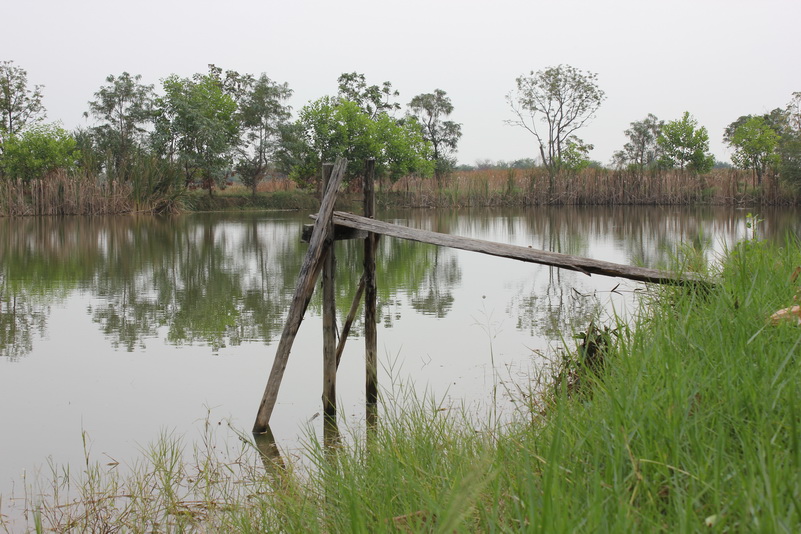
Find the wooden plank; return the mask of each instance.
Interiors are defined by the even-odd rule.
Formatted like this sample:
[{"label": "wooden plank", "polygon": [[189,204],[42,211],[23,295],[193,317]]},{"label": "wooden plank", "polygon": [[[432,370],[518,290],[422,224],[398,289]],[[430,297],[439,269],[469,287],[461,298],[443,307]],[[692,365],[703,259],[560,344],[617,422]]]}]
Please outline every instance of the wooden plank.
[{"label": "wooden plank", "polygon": [[[357,239],[364,239],[367,235],[367,231],[359,230],[342,226],[335,226],[333,238],[335,241]],[[310,241],[314,225],[312,223],[307,225],[303,225],[301,236],[301,241],[308,243]]]},{"label": "wooden plank", "polygon": [[[326,421],[336,422],[336,374],[337,370],[336,359],[336,312],[335,289],[335,267],[336,263],[333,238],[334,230],[334,224],[329,219],[324,246],[324,254],[322,272],[322,318],[323,340],[323,389],[322,394],[323,414]],[[326,190],[334,164],[326,163],[323,167],[323,189]]]},{"label": "wooden plank", "polygon": [[280,339],[271,371],[257,414],[253,429],[254,434],[267,431],[271,414],[273,410],[293,342],[301,323],[315,286],[316,279],[321,269],[324,244],[326,237],[327,224],[333,212],[337,192],[344,177],[347,161],[341,158],[335,163],[331,179],[325,192],[308,250],[301,267],[296,287],[290,307],[289,314]]},{"label": "wooden plank", "polygon": [[[365,240],[364,251],[365,306],[365,355],[366,381],[365,385],[367,418],[369,424],[375,417],[378,396],[377,359],[377,291],[375,258],[377,245],[377,235],[370,233]],[[375,159],[367,160],[364,179],[364,216],[360,219],[369,220],[375,216],[374,179]]]},{"label": "wooden plank", "polygon": [[515,245],[511,245],[411,228],[343,212],[334,212],[333,218],[334,224],[393,237],[475,252],[578,271],[588,275],[597,274],[655,283],[691,283],[705,285],[713,284],[696,273],[684,273],[676,274],[655,269],[631,266]]}]

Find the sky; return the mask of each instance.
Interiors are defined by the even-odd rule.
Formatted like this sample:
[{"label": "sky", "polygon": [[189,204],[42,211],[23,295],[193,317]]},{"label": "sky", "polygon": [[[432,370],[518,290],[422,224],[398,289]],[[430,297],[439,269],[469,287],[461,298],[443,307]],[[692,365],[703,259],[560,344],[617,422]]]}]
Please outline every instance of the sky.
[{"label": "sky", "polygon": [[7,2],[1,11],[0,61],[9,60],[27,71],[29,85],[42,84],[48,121],[60,121],[67,129],[94,124],[82,116],[108,74],[141,74],[143,82],[160,88],[161,80],[173,73],[183,77],[206,72],[209,63],[242,73],[265,74],[276,82],[286,82],[294,92],[289,102],[295,112],[319,97],[336,94],[338,75],[347,72],[363,73],[370,85],[390,81],[404,107],[416,95],[444,89],[455,107],[450,119],[463,125],[456,159],[463,164],[475,164],[476,160],[509,161],[537,156],[536,140],[529,132],[504,123],[513,117],[507,99],[517,77],[562,64],[595,73],[606,98],[592,122],[576,134],[595,147],[590,158],[607,164],[626,141],[625,129],[651,112],[662,120],[677,120],[687,110],[709,131],[711,152],[720,160],[729,162],[730,152],[722,141],[723,128],[743,114],[760,114],[788,104],[794,91],[801,91],[801,70],[798,66],[798,22],[801,18],[801,3],[796,0],[498,0],[477,2],[472,0],[340,0],[336,2],[315,0],[143,0],[123,3],[116,0],[28,0]]}]

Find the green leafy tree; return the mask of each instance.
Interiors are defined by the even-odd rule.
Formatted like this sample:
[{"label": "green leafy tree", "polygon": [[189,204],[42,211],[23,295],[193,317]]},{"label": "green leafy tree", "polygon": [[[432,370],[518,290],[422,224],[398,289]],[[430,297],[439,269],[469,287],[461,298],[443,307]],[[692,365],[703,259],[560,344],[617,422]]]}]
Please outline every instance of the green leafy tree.
[{"label": "green leafy tree", "polygon": [[553,190],[553,180],[565,160],[563,153],[568,147],[568,139],[591,120],[605,98],[605,93],[598,87],[596,74],[580,70],[568,65],[560,65],[516,78],[517,90],[508,94],[506,98],[516,118],[507,121],[508,124],[524,128],[537,139],[540,156],[551,177],[551,190]]},{"label": "green leafy tree", "polygon": [[239,107],[239,116],[241,121],[244,142],[240,148],[236,169],[244,185],[250,188],[254,196],[259,183],[264,177],[280,139],[280,127],[290,118],[290,108],[284,102],[293,94],[286,84],[278,84],[262,74],[258,79],[254,80],[243,94]]},{"label": "green leafy tree", "polygon": [[431,144],[432,149],[431,158],[434,164],[434,171],[437,181],[441,185],[443,176],[450,172],[455,164],[454,153],[461,135],[461,124],[445,120],[452,112],[454,108],[446,92],[437,88],[433,93],[420,94],[414,97],[409,103],[410,113],[421,125],[423,138]]},{"label": "green leafy tree", "polygon": [[647,169],[657,166],[662,151],[657,141],[661,133],[664,121],[659,120],[654,114],[648,114],[644,120],[630,123],[630,128],[625,131],[628,140],[625,144],[622,151],[616,152],[613,158],[617,166],[633,168],[640,176]]},{"label": "green leafy tree", "polygon": [[157,99],[156,124],[153,140],[158,150],[172,161],[177,160],[184,169],[186,183],[200,179],[203,188],[208,190],[211,196],[214,186],[220,186],[231,172],[234,152],[239,143],[240,125],[237,115],[237,104],[231,95],[226,93],[220,81],[212,75],[197,75],[192,79],[182,79],[173,75],[163,81],[164,96]]},{"label": "green leafy tree", "polygon": [[38,122],[44,119],[46,111],[42,103],[42,85],[35,85],[32,90],[28,88],[27,71],[14,65],[12,61],[1,61],[0,69],[0,148],[5,138],[15,134],[30,124]]},{"label": "green leafy tree", "polygon": [[748,118],[734,129],[728,144],[733,148],[732,162],[741,169],[750,169],[754,172],[758,184],[762,184],[762,179],[767,170],[778,165],[781,158],[777,151],[781,137],[768,123],[764,117],[757,116]]},{"label": "green leafy tree", "polygon": [[686,111],[681,119],[670,121],[663,126],[657,142],[662,152],[660,159],[660,164],[667,168],[673,168],[677,167],[683,170],[690,170],[699,174],[703,174],[709,172],[715,164],[714,156],[709,153],[709,137],[705,127],[698,127],[697,121]]},{"label": "green leafy tree", "polygon": [[[403,175],[414,172],[427,173],[432,169],[428,161],[430,146],[423,138],[419,124],[413,119],[397,121],[385,113],[377,115],[374,121],[356,102],[328,97],[323,97],[301,108],[296,126],[290,130],[291,134],[284,139],[282,161],[294,161],[290,176],[301,184],[310,185],[310,179],[318,177],[322,163],[332,161],[341,156],[353,162],[362,162],[369,158],[375,158],[377,177],[386,176],[393,180]],[[348,171],[350,179],[361,174],[361,165],[350,165]]]},{"label": "green leafy tree", "polygon": [[783,118],[782,127],[777,129],[781,136],[778,151],[780,157],[779,172],[782,179],[798,188],[801,188],[801,92],[793,92],[791,100],[781,114]]},{"label": "green leafy tree", "polygon": [[107,85],[102,86],[95,94],[95,100],[89,102],[89,111],[83,115],[93,117],[101,123],[92,129],[92,133],[96,140],[96,146],[99,151],[110,156],[106,169],[115,171],[116,175],[126,180],[130,178],[127,167],[130,163],[131,155],[140,148],[147,134],[147,126],[153,122],[154,114],[153,108],[155,99],[152,85],[141,84],[141,75],[131,76],[127,71],[118,76],[110,75],[106,78]]},{"label": "green leafy tree", "polygon": [[561,161],[559,162],[560,168],[572,173],[576,173],[590,166],[592,162],[589,157],[589,152],[594,148],[593,145],[585,143],[580,139],[572,135],[566,140],[565,147],[562,151]]},{"label": "green leafy tree", "polygon": [[375,85],[367,85],[364,74],[353,72],[351,73],[343,73],[338,79],[338,99],[354,102],[368,115],[371,120],[375,120],[382,113],[390,113],[399,109],[401,105],[391,100],[399,96],[398,91],[392,89],[392,84],[386,80],[381,86]]},{"label": "green leafy tree", "polygon": [[50,124],[41,124],[32,126],[6,139],[4,145],[4,150],[0,163],[4,176],[9,179],[27,182],[41,178],[58,169],[72,169],[80,155],[76,148],[76,142],[72,135],[58,125]]}]

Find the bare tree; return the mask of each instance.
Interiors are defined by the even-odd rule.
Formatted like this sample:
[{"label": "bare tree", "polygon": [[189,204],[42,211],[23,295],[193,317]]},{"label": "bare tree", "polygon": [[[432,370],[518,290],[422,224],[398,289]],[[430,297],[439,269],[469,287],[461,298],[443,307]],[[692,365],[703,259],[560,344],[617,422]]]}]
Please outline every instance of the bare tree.
[{"label": "bare tree", "polygon": [[577,130],[583,127],[591,120],[605,98],[605,94],[597,85],[597,74],[585,72],[568,65],[559,65],[535,73],[531,71],[529,75],[522,75],[516,79],[517,89],[508,94],[506,98],[515,116],[506,124],[522,127],[536,137],[541,158],[550,175],[552,186],[554,177],[564,164],[565,151],[569,149],[569,140]]}]

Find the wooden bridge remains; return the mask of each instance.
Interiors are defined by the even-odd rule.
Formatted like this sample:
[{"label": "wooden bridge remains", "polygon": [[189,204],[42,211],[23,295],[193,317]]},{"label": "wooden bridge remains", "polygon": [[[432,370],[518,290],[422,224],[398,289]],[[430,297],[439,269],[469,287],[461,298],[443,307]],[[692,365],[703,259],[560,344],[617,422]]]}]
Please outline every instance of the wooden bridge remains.
[{"label": "wooden bridge remains", "polygon": [[[319,277],[322,272],[323,374],[323,390],[322,397],[324,421],[336,427],[336,372],[349,331],[364,295],[365,351],[366,380],[365,387],[368,424],[375,419],[378,396],[377,363],[377,298],[375,268],[376,244],[380,235],[471,251],[577,271],[588,275],[597,274],[659,284],[707,284],[705,280],[693,273],[678,274],[654,269],[624,265],[576,256],[411,228],[375,220],[374,177],[374,160],[366,161],[363,187],[364,195],[363,216],[334,211],[335,200],[346,171],[347,161],[340,159],[334,164],[325,164],[323,171],[323,194],[320,208],[308,238],[309,247],[299,273],[296,287],[268,381],[258,411],[253,429],[254,435],[270,433],[269,423],[277,398],[292,346]],[[341,333],[337,337],[334,283],[335,260],[333,243],[335,239],[364,238],[364,270]]]}]

